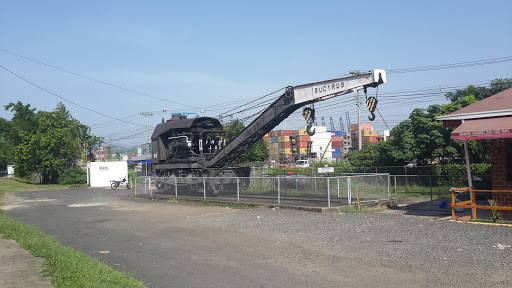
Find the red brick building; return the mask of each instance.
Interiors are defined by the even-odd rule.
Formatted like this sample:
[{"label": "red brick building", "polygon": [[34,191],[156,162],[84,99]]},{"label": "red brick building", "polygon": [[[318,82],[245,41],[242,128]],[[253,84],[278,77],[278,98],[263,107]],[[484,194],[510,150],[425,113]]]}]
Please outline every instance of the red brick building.
[{"label": "red brick building", "polygon": [[[462,141],[484,139],[490,139],[491,143],[491,156],[492,190],[508,190],[512,191],[512,88],[506,90],[468,106],[446,115],[437,117],[438,120],[442,120],[444,127],[457,127],[452,133],[452,139]],[[505,193],[493,192],[493,198],[496,199],[501,206],[512,206],[512,193]],[[508,211],[503,211],[507,214],[507,218],[511,218],[512,214]]]}]

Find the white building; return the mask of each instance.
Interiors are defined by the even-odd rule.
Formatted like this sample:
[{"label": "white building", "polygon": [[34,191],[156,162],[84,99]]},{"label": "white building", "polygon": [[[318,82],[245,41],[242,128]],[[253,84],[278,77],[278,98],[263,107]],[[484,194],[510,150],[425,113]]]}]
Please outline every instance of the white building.
[{"label": "white building", "polygon": [[390,135],[390,130],[386,130],[382,131],[378,131],[376,133],[378,134],[376,135],[382,137],[384,141],[387,141],[387,137],[391,136]]},{"label": "white building", "polygon": [[87,182],[88,186],[93,187],[110,187],[110,180],[115,180],[119,181],[126,177],[128,182],[128,166],[126,161],[120,161],[116,162],[87,162]]}]

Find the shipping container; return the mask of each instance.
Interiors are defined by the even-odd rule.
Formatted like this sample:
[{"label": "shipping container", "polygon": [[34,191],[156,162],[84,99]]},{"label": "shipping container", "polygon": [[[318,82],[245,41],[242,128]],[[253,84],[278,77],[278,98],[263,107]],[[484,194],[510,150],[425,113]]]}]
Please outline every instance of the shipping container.
[{"label": "shipping container", "polygon": [[299,136],[299,140],[300,142],[304,142],[311,141],[311,136],[307,135],[301,135],[303,136]]},{"label": "shipping container", "polygon": [[365,136],[376,136],[376,130],[362,130],[362,135]]},{"label": "shipping container", "polygon": [[288,142],[290,141],[289,136],[279,136],[278,138],[278,142],[282,143],[284,142]]},{"label": "shipping container", "polygon": [[332,147],[331,151],[334,153],[335,152],[341,152],[341,149],[343,148],[339,147]]},{"label": "shipping container", "polygon": [[341,158],[341,153],[339,152],[333,152],[332,154],[332,158]]},{"label": "shipping container", "polygon": [[332,136],[331,138],[333,142],[339,142],[343,141],[343,137],[341,136]]},{"label": "shipping container", "polygon": [[343,146],[343,142],[341,141],[332,141],[331,146],[334,147],[341,147]]},{"label": "shipping container", "polygon": [[278,143],[278,137],[271,137],[271,143]]},{"label": "shipping container", "polygon": [[307,148],[300,148],[299,151],[300,154],[306,154],[307,152]]},{"label": "shipping container", "polygon": [[380,136],[364,136],[362,137],[362,141],[363,145],[365,143],[377,143],[378,141],[378,139],[376,139]]},{"label": "shipping container", "polygon": [[330,135],[332,136],[342,136],[342,132],[340,131],[326,131],[332,134]]},{"label": "shipping container", "polygon": [[279,148],[282,149],[287,148],[291,148],[290,142],[282,142],[280,143],[279,144]]},{"label": "shipping container", "polygon": [[299,129],[298,131],[298,135],[303,136],[308,136],[307,131],[303,129]]},{"label": "shipping container", "polygon": [[[361,123],[361,130],[372,130],[371,125],[370,123]],[[351,132],[357,132],[358,130],[358,124],[351,124],[350,128]]]},{"label": "shipping container", "polygon": [[289,136],[293,135],[293,134],[292,130],[279,130],[279,136]]}]

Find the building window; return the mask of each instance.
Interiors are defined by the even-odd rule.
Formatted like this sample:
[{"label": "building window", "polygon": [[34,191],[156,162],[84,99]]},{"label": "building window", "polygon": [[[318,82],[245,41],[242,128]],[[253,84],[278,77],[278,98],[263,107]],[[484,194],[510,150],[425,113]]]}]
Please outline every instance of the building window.
[{"label": "building window", "polygon": [[512,143],[505,143],[507,144],[506,147],[506,167],[507,179],[510,181],[512,181]]}]

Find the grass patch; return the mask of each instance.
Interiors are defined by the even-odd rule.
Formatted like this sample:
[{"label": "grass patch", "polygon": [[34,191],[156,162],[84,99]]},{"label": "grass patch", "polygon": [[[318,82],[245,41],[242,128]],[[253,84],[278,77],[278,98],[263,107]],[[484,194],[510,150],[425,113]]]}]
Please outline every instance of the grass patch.
[{"label": "grass patch", "polygon": [[225,207],[233,209],[249,209],[256,208],[259,206],[255,205],[249,205],[237,203],[225,202],[219,202],[199,201],[195,201],[179,199],[177,200],[168,200],[168,202],[178,203],[189,204],[193,204],[205,206],[210,206]]},{"label": "grass patch", "polygon": [[250,205],[246,205],[237,203],[223,202],[211,202],[203,201],[198,203],[201,205],[206,206],[212,206],[225,207],[233,209],[246,209],[255,208],[258,206]]},{"label": "grass patch", "polygon": [[45,274],[51,277],[52,283],[55,287],[145,287],[143,283],[96,260],[91,257],[86,255],[71,248],[63,246],[60,243],[37,228],[6,216],[0,215],[0,233],[3,234],[3,238],[12,239],[18,243],[22,247],[34,255],[45,259]]},{"label": "grass patch", "polygon": [[368,209],[365,209],[361,208],[361,210],[358,209],[357,204],[356,205],[352,205],[348,207],[345,207],[340,209],[340,213],[371,213],[377,210],[374,209],[372,210]]},{"label": "grass patch", "polygon": [[478,218],[476,219],[471,219],[467,220],[470,222],[485,223],[507,224],[512,224],[512,221],[508,220],[499,220],[496,222],[489,218]]},{"label": "grass patch", "polygon": [[[34,255],[45,259],[45,274],[51,278],[52,284],[57,287],[145,287],[143,283],[98,261],[93,258],[71,248],[63,246],[56,240],[35,227],[3,215],[6,212],[0,208],[0,233],[4,238],[14,240],[23,248],[27,250]],[[8,193],[21,192],[48,189],[61,189],[70,185],[49,184],[49,185],[27,183],[13,179],[0,179],[0,207],[4,204],[3,201]]]}]

